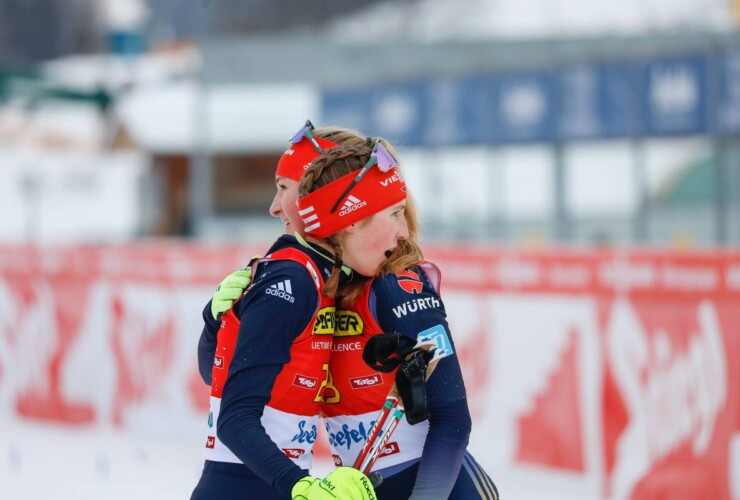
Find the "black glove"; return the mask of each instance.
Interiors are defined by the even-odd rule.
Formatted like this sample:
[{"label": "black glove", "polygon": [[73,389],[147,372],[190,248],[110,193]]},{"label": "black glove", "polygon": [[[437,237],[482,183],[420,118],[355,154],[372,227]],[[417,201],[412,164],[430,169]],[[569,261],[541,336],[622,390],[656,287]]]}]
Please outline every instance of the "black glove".
[{"label": "black glove", "polygon": [[415,344],[413,340],[397,333],[382,333],[374,336],[370,338],[363,351],[363,359],[367,365],[377,371],[388,373],[393,371],[396,367],[402,363],[405,358],[415,350]]},{"label": "black glove", "polygon": [[400,396],[404,404],[406,418],[409,424],[413,425],[428,419],[429,414],[426,397],[426,374],[429,361],[432,359],[434,350],[429,350],[419,349],[401,363],[395,377],[396,386]]}]

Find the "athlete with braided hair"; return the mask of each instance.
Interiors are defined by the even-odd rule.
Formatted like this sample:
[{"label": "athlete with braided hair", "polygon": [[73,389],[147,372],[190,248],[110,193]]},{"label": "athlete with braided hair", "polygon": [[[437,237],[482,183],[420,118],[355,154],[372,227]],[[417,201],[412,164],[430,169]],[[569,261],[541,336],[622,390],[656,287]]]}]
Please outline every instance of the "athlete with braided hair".
[{"label": "athlete with braided hair", "polygon": [[[334,317],[335,290],[342,264],[335,261],[333,245],[309,236],[305,240],[285,235],[275,242],[265,257],[253,261],[251,269],[252,282],[214,326],[213,303],[203,312],[207,323],[199,345],[200,374],[211,384],[211,405],[204,470],[192,495],[192,499],[295,499],[318,500],[341,498],[367,500],[376,499],[370,479],[356,469],[341,467],[322,479],[308,476],[320,405],[327,375],[334,329],[321,326]],[[314,137],[310,127],[305,127],[278,166],[278,178],[287,178],[304,168],[319,151],[334,147],[334,143]],[[372,252],[346,251],[345,256],[367,269],[384,259],[384,254],[408,235],[402,219],[353,238],[361,248],[365,239],[381,238],[388,243]],[[277,216],[286,210],[278,192],[271,212]],[[387,201],[402,207],[405,202],[405,193],[399,190]],[[370,203],[366,213],[370,215],[387,210],[387,204]],[[285,221],[290,221],[290,214],[285,214]]]},{"label": "athlete with braided hair", "polygon": [[[335,334],[330,362],[331,378],[325,389],[322,409],[337,465],[352,465],[394,380],[393,373],[378,373],[369,369],[362,360],[362,351],[370,338],[381,332],[397,332],[414,343],[419,334],[431,330],[449,341],[450,354],[440,361],[427,386],[429,422],[412,426],[402,421],[374,468],[382,472],[385,481],[375,490],[381,499],[417,498],[443,499],[498,498],[498,493],[491,479],[465,450],[470,430],[470,418],[465,398],[464,384],[446,321],[444,309],[438,290],[439,272],[432,264],[423,262],[423,254],[417,242],[418,222],[412,200],[408,197],[404,214],[410,236],[400,241],[380,267],[379,277],[375,278],[369,270],[354,273],[352,280],[341,283],[339,290],[342,307],[338,309],[334,322]],[[351,161],[355,170],[367,164],[367,146],[376,142],[355,137],[351,142],[357,148],[331,151],[309,168],[302,186],[304,196],[318,184],[325,186],[339,180],[337,172],[332,173],[330,168]],[[334,193],[341,205],[352,209],[366,200],[352,186],[345,194],[346,186],[341,193]],[[305,234],[321,235],[321,220],[311,211],[304,213],[306,221]],[[335,235],[326,241],[341,255],[349,242]],[[375,157],[386,156],[383,168],[388,168],[388,160],[395,162],[390,145],[380,140],[384,153]],[[399,176],[385,182],[385,186],[402,181]],[[331,207],[324,207],[325,217],[332,218]],[[338,207],[332,216],[339,219],[349,214],[341,215]],[[351,185],[352,181],[345,179],[341,185]],[[325,203],[337,204],[331,197]],[[371,217],[359,224],[370,224]],[[303,229],[303,222],[292,224]]]},{"label": "athlete with braided hair", "polygon": [[[379,265],[379,272],[362,268],[344,256],[344,262],[356,271],[351,280],[343,280],[337,295],[337,312],[330,370],[333,384],[325,390],[322,409],[336,465],[344,466],[353,464],[395,379],[396,372],[384,373],[375,372],[363,362],[362,353],[371,338],[384,331],[399,334],[401,343],[413,345],[421,338],[432,338],[441,356],[425,386],[428,420],[414,425],[402,420],[374,467],[383,477],[383,482],[375,489],[379,499],[498,499],[498,492],[492,480],[466,450],[471,428],[471,422],[461,370],[439,292],[440,272],[436,266],[423,260],[423,253],[417,242],[419,224],[411,202],[408,198],[404,215],[410,236],[400,242]],[[299,210],[304,216],[305,234],[324,238],[339,255],[356,247],[341,234],[326,236],[326,232],[348,215],[331,208],[346,207],[356,210],[355,218],[362,216],[362,207],[354,209],[370,197],[366,190],[374,187],[370,172],[394,168],[397,163],[386,141],[376,141],[377,169],[373,167],[358,180],[354,173],[336,180],[336,175],[326,174],[331,167],[341,169],[342,162],[367,165],[373,161],[366,153],[352,148],[338,147],[324,153],[308,167],[300,186]],[[324,199],[318,200],[306,195],[320,181]],[[358,222],[359,230],[372,228],[378,214]],[[403,181],[399,174],[381,182],[381,190]],[[312,204],[316,210],[306,210]]]}]

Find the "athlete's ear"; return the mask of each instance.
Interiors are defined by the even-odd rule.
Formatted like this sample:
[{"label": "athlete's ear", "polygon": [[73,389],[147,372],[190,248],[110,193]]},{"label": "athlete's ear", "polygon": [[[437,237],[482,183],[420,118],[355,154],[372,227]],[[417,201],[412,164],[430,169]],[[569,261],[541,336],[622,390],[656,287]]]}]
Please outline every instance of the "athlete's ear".
[{"label": "athlete's ear", "polygon": [[353,223],[343,229],[348,233],[346,234],[354,234],[357,230],[357,223]]}]

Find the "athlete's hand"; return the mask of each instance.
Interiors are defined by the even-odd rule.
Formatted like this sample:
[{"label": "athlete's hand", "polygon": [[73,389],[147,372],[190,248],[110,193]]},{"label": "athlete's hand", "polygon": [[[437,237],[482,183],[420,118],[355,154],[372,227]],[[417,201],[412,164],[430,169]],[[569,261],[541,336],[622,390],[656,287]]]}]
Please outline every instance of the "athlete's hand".
[{"label": "athlete's hand", "polygon": [[218,320],[221,314],[229,310],[233,304],[235,300],[239,298],[250,283],[251,279],[251,266],[239,269],[226,277],[220,284],[214,293],[211,303],[211,312],[214,319]]},{"label": "athlete's hand", "polygon": [[339,467],[323,479],[307,476],[298,481],[292,488],[291,494],[292,500],[376,500],[375,492],[370,479],[358,470],[350,467]]}]

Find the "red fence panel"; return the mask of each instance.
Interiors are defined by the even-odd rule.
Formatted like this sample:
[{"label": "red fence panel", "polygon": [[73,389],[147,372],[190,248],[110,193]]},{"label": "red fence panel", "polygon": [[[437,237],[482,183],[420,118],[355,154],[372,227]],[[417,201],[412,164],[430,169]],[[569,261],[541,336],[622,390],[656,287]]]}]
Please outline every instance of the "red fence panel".
[{"label": "red fence panel", "polygon": [[[731,450],[740,429],[740,252],[688,253],[629,251],[516,251],[475,246],[438,246],[427,249],[428,257],[443,269],[442,293],[463,366],[474,426],[471,450],[504,490],[558,492],[562,498],[736,498],[740,463]],[[208,393],[196,370],[196,346],[202,324],[201,311],[221,278],[264,249],[244,246],[218,247],[167,242],[116,247],[0,247],[0,414],[73,426],[107,425],[122,429],[152,426],[192,438],[191,429],[205,428]],[[184,425],[172,425],[172,414]]]}]

